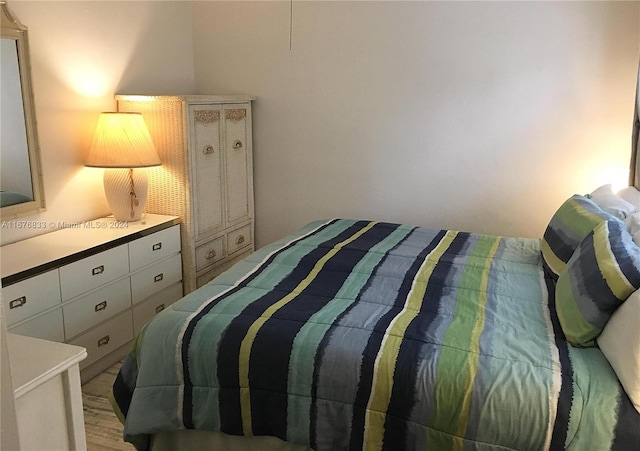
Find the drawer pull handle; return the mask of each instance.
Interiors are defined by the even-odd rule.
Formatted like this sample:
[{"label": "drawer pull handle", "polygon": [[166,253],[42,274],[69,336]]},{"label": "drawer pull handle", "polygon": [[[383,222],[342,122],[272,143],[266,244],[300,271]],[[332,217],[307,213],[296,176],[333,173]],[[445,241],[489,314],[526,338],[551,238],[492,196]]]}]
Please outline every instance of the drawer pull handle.
[{"label": "drawer pull handle", "polygon": [[104,265],[101,265],[92,269],[92,275],[99,275],[103,273],[104,273]]},{"label": "drawer pull handle", "polygon": [[163,273],[161,273],[157,275],[154,278],[154,283],[157,282],[159,282],[163,280]]},{"label": "drawer pull handle", "polygon": [[161,242],[159,243],[153,244],[152,249],[152,251],[156,251],[161,249],[162,248],[162,244]]},{"label": "drawer pull handle", "polygon": [[98,347],[105,346],[103,345],[108,345],[110,340],[110,336],[108,335],[99,339],[97,343]]},{"label": "drawer pull handle", "polygon": [[233,149],[240,149],[244,146],[243,145],[242,141],[238,140],[235,140],[232,145]]},{"label": "drawer pull handle", "polygon": [[211,145],[207,145],[203,147],[203,151],[202,151],[204,155],[208,155],[214,153],[214,147]]},{"label": "drawer pull handle", "polygon": [[23,306],[26,304],[27,300],[26,301],[26,296],[23,296],[16,299],[12,300],[9,304],[10,309],[18,308]]},{"label": "drawer pull handle", "polygon": [[158,313],[164,310],[165,308],[165,304],[161,304],[159,305],[155,308],[155,312]]},{"label": "drawer pull handle", "polygon": [[240,244],[244,243],[245,239],[246,238],[242,235],[241,235],[236,239],[235,243],[239,245]]},{"label": "drawer pull handle", "polygon": [[213,249],[209,251],[205,258],[208,260],[216,257],[216,253],[215,249]]},{"label": "drawer pull handle", "polygon": [[107,307],[107,300],[104,301],[97,304],[96,304],[94,308],[95,312],[98,312],[106,309]]}]

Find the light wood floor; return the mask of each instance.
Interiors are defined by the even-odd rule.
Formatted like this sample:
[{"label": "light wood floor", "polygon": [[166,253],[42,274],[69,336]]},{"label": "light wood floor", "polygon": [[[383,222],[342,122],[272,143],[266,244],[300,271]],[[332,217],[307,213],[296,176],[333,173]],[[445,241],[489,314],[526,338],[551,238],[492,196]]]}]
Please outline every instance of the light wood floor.
[{"label": "light wood floor", "polygon": [[85,424],[88,451],[107,451],[111,450],[126,451],[134,451],[135,449],[132,445],[123,441],[122,436],[122,425],[115,415],[108,400],[109,393],[121,364],[119,362],[82,386]]}]

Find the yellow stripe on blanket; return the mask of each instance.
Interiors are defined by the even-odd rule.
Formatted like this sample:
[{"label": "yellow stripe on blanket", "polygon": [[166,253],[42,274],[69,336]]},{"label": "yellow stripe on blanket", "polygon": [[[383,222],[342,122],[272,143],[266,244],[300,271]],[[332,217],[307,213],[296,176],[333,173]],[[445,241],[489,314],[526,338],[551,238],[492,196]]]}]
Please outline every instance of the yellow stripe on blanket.
[{"label": "yellow stripe on blanket", "polygon": [[363,449],[370,450],[379,449],[383,441],[384,429],[386,414],[391,397],[391,390],[393,386],[393,377],[402,339],[408,326],[419,312],[426,290],[429,279],[438,261],[450,246],[458,232],[449,231],[425,259],[412,283],[411,289],[405,301],[403,308],[392,321],[386,331],[374,365],[374,371],[371,394],[368,403],[365,421],[364,444]]},{"label": "yellow stripe on blanket", "polygon": [[252,324],[248,330],[246,335],[241,344],[239,356],[239,379],[241,412],[244,435],[249,436],[253,435],[252,430],[250,389],[249,384],[249,365],[251,350],[256,336],[262,326],[280,309],[297,297],[315,279],[326,263],[340,251],[344,247],[357,239],[372,228],[377,222],[371,222],[347,239],[337,244],[320,259],[317,262],[309,273],[289,294],[273,304]]}]

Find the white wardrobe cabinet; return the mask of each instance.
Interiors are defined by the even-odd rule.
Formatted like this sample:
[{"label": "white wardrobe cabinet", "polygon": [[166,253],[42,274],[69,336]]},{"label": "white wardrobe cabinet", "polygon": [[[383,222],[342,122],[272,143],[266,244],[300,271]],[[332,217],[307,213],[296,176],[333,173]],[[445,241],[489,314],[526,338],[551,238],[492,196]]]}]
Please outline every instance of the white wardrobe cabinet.
[{"label": "white wardrobe cabinet", "polygon": [[206,283],[254,250],[254,217],[251,106],[254,97],[201,95],[185,96],[150,96],[116,95],[119,112],[142,112],[163,165],[149,170],[149,194],[146,208],[148,212],[180,216],[182,223],[182,253],[185,293],[189,292]]}]

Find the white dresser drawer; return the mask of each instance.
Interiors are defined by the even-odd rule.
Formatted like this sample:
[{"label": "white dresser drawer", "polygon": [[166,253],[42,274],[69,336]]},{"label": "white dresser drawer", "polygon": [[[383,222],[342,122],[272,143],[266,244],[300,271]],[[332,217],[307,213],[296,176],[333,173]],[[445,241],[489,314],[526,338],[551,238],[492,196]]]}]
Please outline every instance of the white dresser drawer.
[{"label": "white dresser drawer", "polygon": [[180,225],[176,225],[139,239],[129,243],[129,252],[130,270],[134,271],[176,253],[180,252]]},{"label": "white dresser drawer", "polygon": [[61,303],[60,290],[60,284],[57,270],[53,270],[28,279],[2,288],[2,296],[4,304],[4,309],[8,327],[16,323],[57,305]]},{"label": "white dresser drawer", "polygon": [[78,335],[84,331],[128,308],[131,306],[130,278],[125,278],[105,286],[68,304],[63,307],[65,336],[69,339]]},{"label": "white dresser drawer", "polygon": [[242,227],[234,230],[228,233],[227,238],[227,244],[228,254],[230,255],[239,250],[251,244],[252,243],[251,224]]},{"label": "white dresser drawer", "polygon": [[63,302],[69,300],[77,296],[114,280],[129,273],[128,248],[125,244],[61,267],[60,270],[60,282]]},{"label": "white dresser drawer", "polygon": [[132,274],[131,279],[132,301],[134,305],[155,293],[166,288],[182,279],[182,274],[181,255],[177,254],[152,266]]},{"label": "white dresser drawer", "polygon": [[65,342],[62,309],[57,309],[37,317],[16,326],[8,329],[11,333],[43,339],[58,342]]},{"label": "white dresser drawer", "polygon": [[133,339],[133,324],[131,312],[128,312],[118,316],[80,336],[69,343],[86,348],[88,355],[87,359],[80,363],[81,370],[124,345],[129,341]]},{"label": "white dresser drawer", "polygon": [[203,269],[225,258],[225,242],[224,235],[201,245],[196,248],[196,271]]},{"label": "white dresser drawer", "polygon": [[177,283],[145,300],[133,308],[134,335],[137,335],[145,324],[153,318],[158,313],[172,304],[183,296],[183,290],[182,283]]}]

